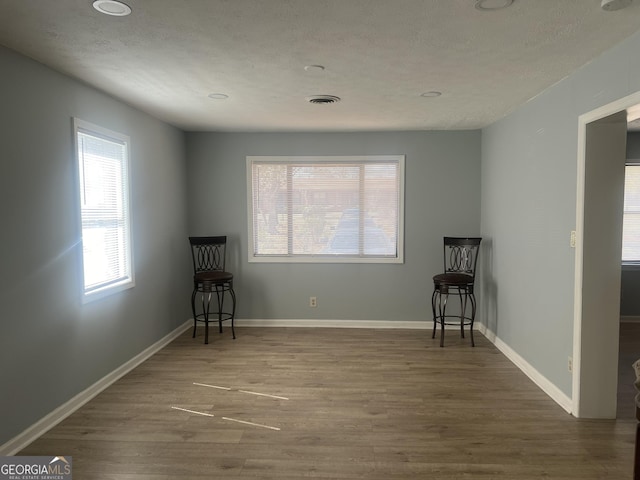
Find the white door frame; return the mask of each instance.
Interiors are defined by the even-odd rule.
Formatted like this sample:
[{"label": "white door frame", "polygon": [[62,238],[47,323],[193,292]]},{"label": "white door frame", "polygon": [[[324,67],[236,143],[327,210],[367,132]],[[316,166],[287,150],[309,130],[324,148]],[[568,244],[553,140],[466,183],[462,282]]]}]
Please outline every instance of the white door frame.
[{"label": "white door frame", "polygon": [[587,125],[591,123],[624,110],[640,103],[640,91],[632,94],[579,116],[578,123],[577,168],[576,209],[576,238],[575,261],[574,294],[574,320],[573,353],[572,402],[572,414],[577,417],[581,417],[581,405],[580,390],[581,382],[589,372],[582,372],[583,357],[596,356],[600,353],[596,351],[582,351],[582,324],[583,316],[582,307],[583,297],[582,293],[583,279],[583,254],[585,199],[585,173],[587,130]]}]

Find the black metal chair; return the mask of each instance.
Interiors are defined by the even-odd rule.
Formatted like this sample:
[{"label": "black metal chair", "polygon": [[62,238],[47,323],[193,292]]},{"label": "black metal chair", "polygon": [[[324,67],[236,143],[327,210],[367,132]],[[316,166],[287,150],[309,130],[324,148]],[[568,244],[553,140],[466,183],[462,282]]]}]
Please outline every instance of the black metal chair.
[{"label": "black metal chair", "polygon": [[[435,338],[437,325],[440,324],[441,329],[440,346],[444,346],[445,325],[460,325],[461,338],[464,338],[464,325],[470,325],[470,332],[471,346],[475,346],[473,335],[473,327],[476,311],[476,301],[474,293],[474,283],[480,243],[482,239],[478,237],[444,237],[444,273],[433,276],[434,286],[434,291],[432,295],[432,307],[434,324],[432,338]],[[460,315],[447,315],[446,310],[449,293],[457,294],[460,299]],[[467,301],[471,302],[471,313],[467,312]],[[449,322],[449,318],[457,318],[457,323]]]},{"label": "black metal chair", "polygon": [[[205,322],[205,344],[208,344],[209,323],[210,315],[217,315],[220,333],[222,333],[222,322],[230,319],[233,338],[235,339],[234,323],[236,304],[236,298],[233,286],[233,274],[225,270],[226,245],[227,241],[226,236],[211,236],[207,237],[189,237],[194,270],[194,288],[191,298],[191,303],[194,321],[193,339],[196,335],[197,322]],[[229,292],[232,300],[232,308],[230,312],[224,310],[224,302],[225,292]],[[196,313],[196,297],[198,293],[202,293],[202,313]],[[215,298],[217,310],[213,312],[210,311],[212,294],[215,294]]]}]

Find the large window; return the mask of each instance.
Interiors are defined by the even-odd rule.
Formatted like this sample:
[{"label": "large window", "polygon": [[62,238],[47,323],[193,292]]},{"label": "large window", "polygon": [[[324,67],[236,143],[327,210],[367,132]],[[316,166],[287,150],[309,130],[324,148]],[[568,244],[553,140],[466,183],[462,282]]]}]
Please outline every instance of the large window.
[{"label": "large window", "polygon": [[349,156],[345,157],[247,157],[249,224],[249,262],[346,262],[403,263],[403,206],[404,156]]},{"label": "large window", "polygon": [[74,124],[77,158],[81,227],[82,233],[83,287],[83,299],[86,301],[132,287],[134,283],[132,264],[130,221],[128,161],[129,157],[129,138],[121,134],[75,119]]},{"label": "large window", "polygon": [[627,164],[625,171],[624,211],[623,228],[623,239],[622,262],[625,264],[640,264],[640,163],[636,164]]}]

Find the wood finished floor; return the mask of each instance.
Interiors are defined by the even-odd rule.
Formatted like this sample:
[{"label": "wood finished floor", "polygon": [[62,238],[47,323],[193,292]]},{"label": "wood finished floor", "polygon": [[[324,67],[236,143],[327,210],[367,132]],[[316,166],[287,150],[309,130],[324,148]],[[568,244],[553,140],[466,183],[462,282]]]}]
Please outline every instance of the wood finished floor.
[{"label": "wood finished floor", "polygon": [[[631,479],[635,423],[632,419],[611,421],[576,420],[560,408],[479,333],[473,349],[453,331],[447,331],[445,349],[425,331],[350,329],[238,328],[235,342],[227,328],[223,335],[213,334],[209,345],[203,344],[201,335],[193,340],[188,332],[96,397],[20,453],[24,455],[72,455],[75,480],[262,479],[284,480],[307,478],[388,480],[411,479]],[[240,389],[284,397],[289,400],[243,393]],[[281,429],[275,430],[223,419],[225,417]],[[204,416],[170,408],[178,407],[215,416]],[[193,382],[231,388],[224,390],[197,385]]]}]

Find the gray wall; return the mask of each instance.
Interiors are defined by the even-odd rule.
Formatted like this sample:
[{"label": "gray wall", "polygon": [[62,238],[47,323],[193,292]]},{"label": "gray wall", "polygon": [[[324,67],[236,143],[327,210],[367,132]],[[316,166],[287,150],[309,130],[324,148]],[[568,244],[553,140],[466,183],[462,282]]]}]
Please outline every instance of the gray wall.
[{"label": "gray wall", "polygon": [[[477,235],[479,231],[480,169],[480,131],[462,131],[456,132],[335,133],[244,133],[191,133],[187,135],[189,186],[189,232],[194,235],[227,234],[230,242],[229,269],[234,272],[238,301],[238,318],[243,319],[302,319],[422,321],[430,319],[431,276],[442,270],[442,236],[447,235]],[[401,265],[349,264],[260,264],[247,262],[247,226],[246,155],[356,155],[361,154],[406,154],[405,215],[405,263]],[[317,296],[318,308],[308,308],[308,296]]]},{"label": "gray wall", "polygon": [[[0,211],[2,219],[0,285],[0,405],[0,445],[9,440],[50,412],[163,337],[189,318],[190,262],[187,243],[185,146],[183,133],[75,81],[0,46],[0,169]],[[132,212],[136,286],[132,289],[87,305],[80,304],[80,282],[76,191],[71,120],[73,116],[131,136]]]},{"label": "gray wall", "polygon": [[482,233],[487,239],[486,260],[483,271],[483,321],[497,336],[567,395],[572,395],[572,378],[567,369],[567,357],[572,354],[574,298],[574,250],[569,247],[569,233],[575,228],[577,163],[577,134],[578,116],[640,90],[640,34],[636,34],[574,74],[545,91],[504,119],[483,130],[482,141]]},{"label": "gray wall", "polygon": [[[622,286],[620,312],[622,316],[633,317],[640,317],[640,268],[634,267],[623,267],[622,276]],[[627,136],[627,159],[640,162],[640,132],[630,132]]]}]

